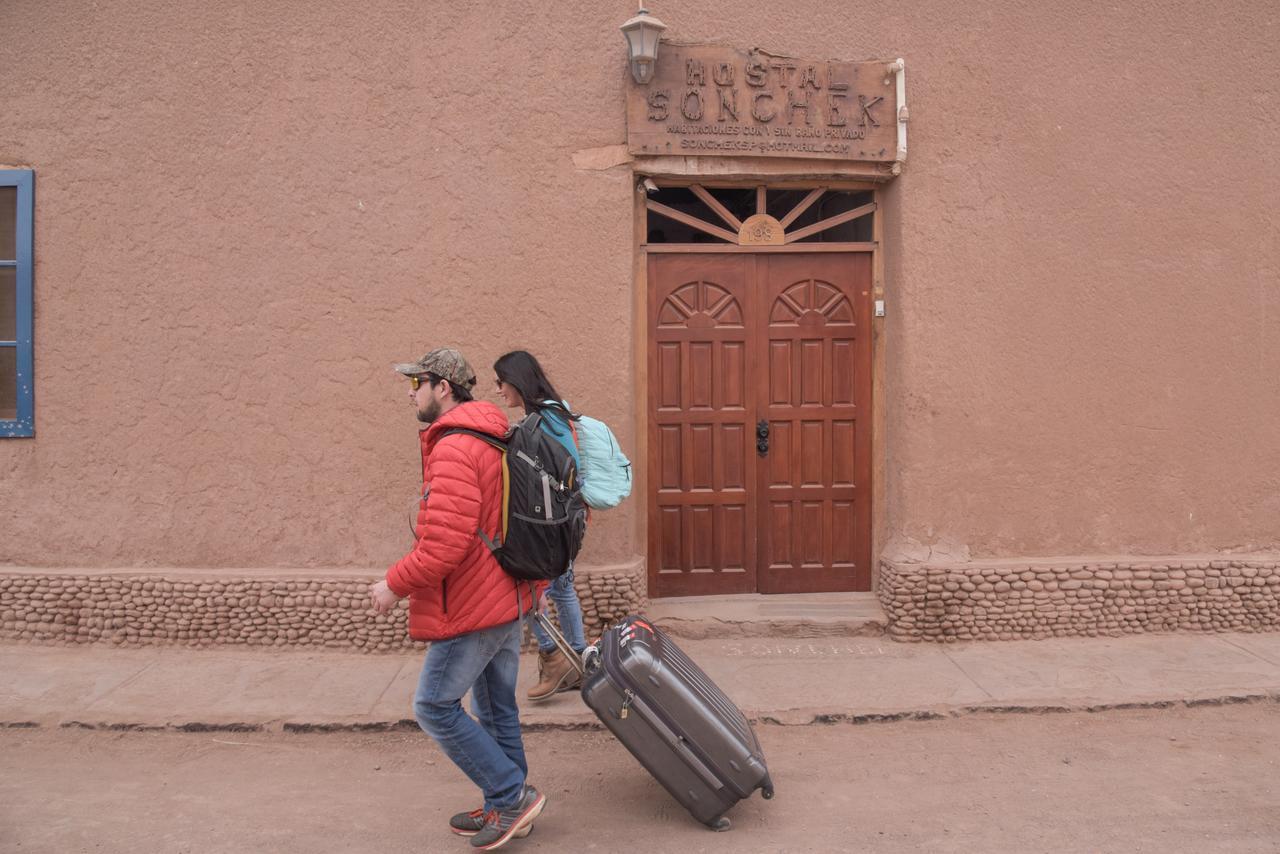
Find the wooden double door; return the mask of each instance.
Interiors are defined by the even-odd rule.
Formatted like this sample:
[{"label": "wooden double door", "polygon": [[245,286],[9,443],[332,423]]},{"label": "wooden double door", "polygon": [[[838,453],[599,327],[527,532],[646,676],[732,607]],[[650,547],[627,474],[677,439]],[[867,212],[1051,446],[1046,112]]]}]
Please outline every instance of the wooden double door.
[{"label": "wooden double door", "polygon": [[870,590],[871,253],[651,254],[648,261],[649,573],[652,596]]}]

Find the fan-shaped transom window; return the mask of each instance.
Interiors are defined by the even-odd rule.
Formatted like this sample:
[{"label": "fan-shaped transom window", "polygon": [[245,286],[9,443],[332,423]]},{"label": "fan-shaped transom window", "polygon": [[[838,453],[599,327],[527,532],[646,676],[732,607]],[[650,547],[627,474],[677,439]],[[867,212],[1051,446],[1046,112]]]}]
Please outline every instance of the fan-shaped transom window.
[{"label": "fan-shaped transom window", "polygon": [[865,243],[873,240],[874,194],[869,190],[850,191],[824,188],[708,187],[695,184],[681,187],[662,187],[648,196],[647,244],[704,243],[754,246],[783,245],[795,243]]}]

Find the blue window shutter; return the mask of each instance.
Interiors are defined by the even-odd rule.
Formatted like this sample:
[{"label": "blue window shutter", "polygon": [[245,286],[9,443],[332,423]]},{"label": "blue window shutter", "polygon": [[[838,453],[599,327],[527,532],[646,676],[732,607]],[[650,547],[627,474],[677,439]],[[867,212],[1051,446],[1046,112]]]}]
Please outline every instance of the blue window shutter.
[{"label": "blue window shutter", "polygon": [[0,346],[16,350],[16,365],[17,417],[13,419],[0,419],[0,437],[30,437],[34,434],[33,308],[33,231],[34,209],[34,172],[30,170],[0,170],[0,186],[16,187],[15,259],[0,259],[0,264],[16,267],[16,341],[0,342]]}]

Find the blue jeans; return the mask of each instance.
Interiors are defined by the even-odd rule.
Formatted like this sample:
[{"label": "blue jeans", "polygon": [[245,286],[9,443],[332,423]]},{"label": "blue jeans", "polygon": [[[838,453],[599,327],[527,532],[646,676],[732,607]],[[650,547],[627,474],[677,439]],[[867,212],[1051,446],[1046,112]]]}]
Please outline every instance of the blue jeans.
[{"label": "blue jeans", "polygon": [[[522,793],[527,773],[516,700],[516,684],[522,632],[520,619],[509,623],[429,644],[414,702],[414,714],[421,728],[436,741],[453,762],[483,791],[485,809],[505,809],[515,805]],[[472,710],[479,722],[462,711],[461,698],[469,689],[472,694]]]},{"label": "blue jeans", "polygon": [[[566,572],[551,583],[548,592],[548,597],[555,606],[561,631],[572,648],[581,654],[586,645],[583,619],[581,606],[574,587],[574,572],[571,565]],[[547,654],[556,648],[554,642],[535,620],[532,625],[540,651]]]}]

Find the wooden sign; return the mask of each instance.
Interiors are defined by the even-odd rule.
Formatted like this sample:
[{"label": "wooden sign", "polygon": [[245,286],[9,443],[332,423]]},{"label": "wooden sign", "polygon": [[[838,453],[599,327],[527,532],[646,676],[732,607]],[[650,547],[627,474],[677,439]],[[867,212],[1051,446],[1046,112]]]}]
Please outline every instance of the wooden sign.
[{"label": "wooden sign", "polygon": [[635,155],[754,156],[881,162],[892,162],[896,157],[898,108],[894,75],[886,62],[842,62],[779,57],[757,50],[746,52],[723,46],[664,44],[660,46],[653,79],[647,85],[630,85],[628,97],[628,149]]}]

